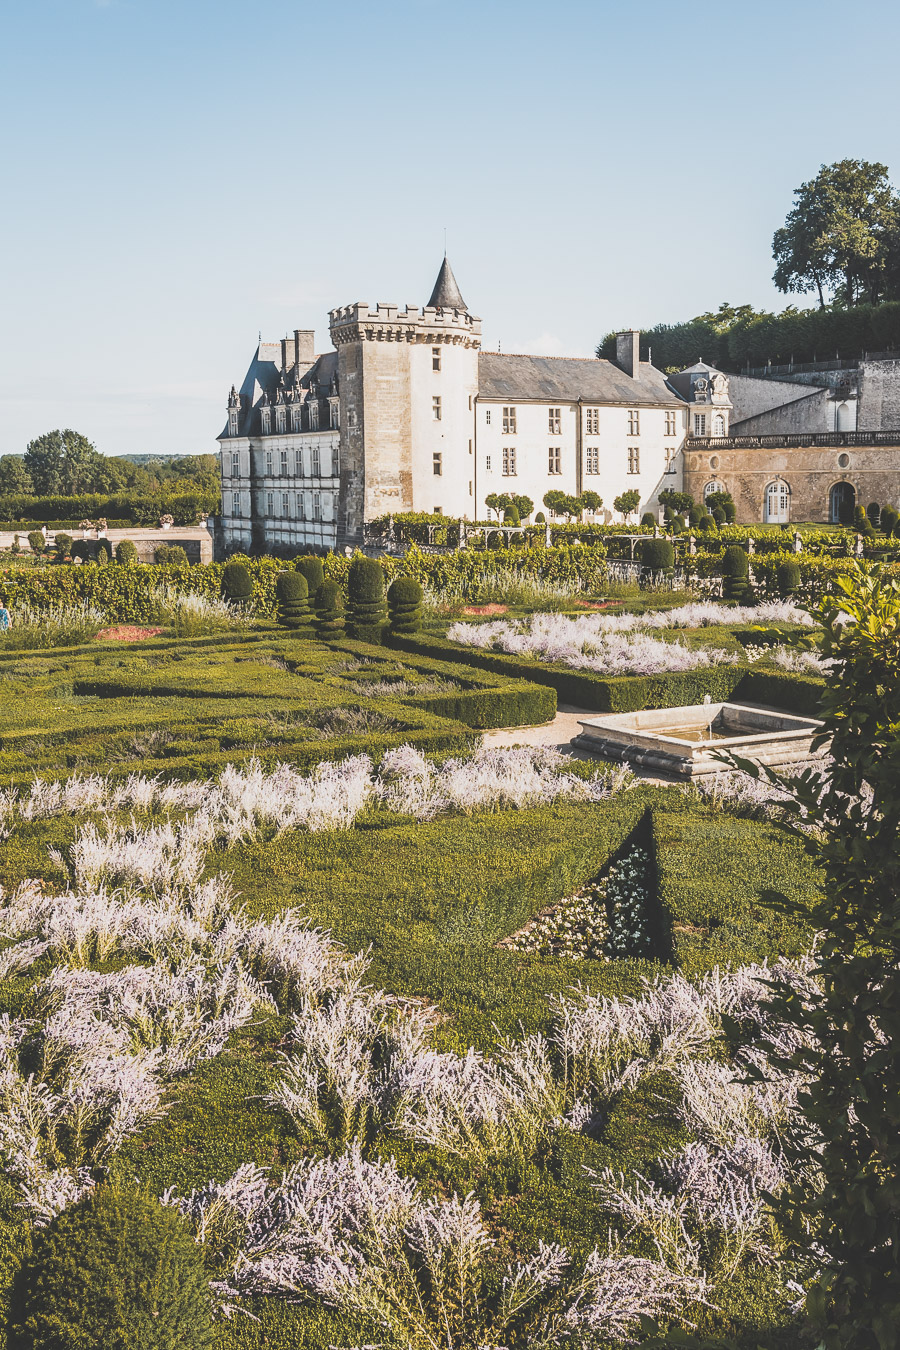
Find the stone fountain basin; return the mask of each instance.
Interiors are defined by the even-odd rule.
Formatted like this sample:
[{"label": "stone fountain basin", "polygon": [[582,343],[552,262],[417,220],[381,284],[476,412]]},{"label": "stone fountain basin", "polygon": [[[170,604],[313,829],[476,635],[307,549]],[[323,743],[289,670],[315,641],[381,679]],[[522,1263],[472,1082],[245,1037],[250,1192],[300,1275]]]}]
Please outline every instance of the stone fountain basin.
[{"label": "stone fountain basin", "polygon": [[620,760],[665,775],[688,779],[728,769],[716,756],[725,750],[745,759],[777,769],[812,761],[825,752],[825,746],[813,753],[811,742],[823,725],[820,720],[728,702],[596,716],[579,722],[582,731],[571,741],[574,746],[608,759]]}]

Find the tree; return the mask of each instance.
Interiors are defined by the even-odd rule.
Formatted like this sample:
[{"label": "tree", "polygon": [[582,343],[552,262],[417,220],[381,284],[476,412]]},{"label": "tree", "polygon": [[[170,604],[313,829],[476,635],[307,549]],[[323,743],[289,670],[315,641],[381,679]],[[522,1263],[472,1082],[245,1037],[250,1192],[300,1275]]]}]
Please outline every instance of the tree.
[{"label": "tree", "polygon": [[795,203],[784,224],[773,236],[773,255],[777,264],[773,279],[781,292],[805,293],[816,289],[821,309],[826,307],[825,291],[832,290],[836,302],[847,307],[866,301],[876,303],[882,298],[890,251],[900,228],[900,202],[889,181],[887,167],[881,163],[849,159],[822,166],[814,179],[802,184],[794,193]]},{"label": "tree", "polygon": [[695,505],[693,497],[689,494],[666,488],[660,491],[658,495],[659,504],[668,509],[674,514],[682,514],[691,510]]},{"label": "tree", "polygon": [[0,457],[0,494],[27,495],[33,493],[33,484],[22,456],[9,454]]},{"label": "tree", "polygon": [[28,444],[24,457],[24,463],[33,483],[37,495],[72,495],[93,491],[103,469],[104,459],[88,439],[71,429],[50,431]]},{"label": "tree", "polygon": [[557,489],[547,491],[543,498],[543,504],[550,510],[557,514],[565,515],[569,520],[580,515],[582,508],[580,499]]},{"label": "tree", "polygon": [[511,499],[511,503],[516,509],[521,520],[524,520],[530,516],[534,508],[534,504],[532,499],[525,495],[514,494]]},{"label": "tree", "polygon": [[505,502],[501,506],[501,497],[496,493],[490,493],[485,498],[485,504],[488,510],[495,512],[499,517],[505,507]]},{"label": "tree", "polygon": [[614,509],[624,515],[626,518],[636,510],[640,502],[640,492],[636,489],[630,489],[614,499]]},{"label": "tree", "polygon": [[581,504],[582,511],[598,512],[602,507],[603,500],[598,493],[592,490],[585,490],[580,496],[579,500]]}]

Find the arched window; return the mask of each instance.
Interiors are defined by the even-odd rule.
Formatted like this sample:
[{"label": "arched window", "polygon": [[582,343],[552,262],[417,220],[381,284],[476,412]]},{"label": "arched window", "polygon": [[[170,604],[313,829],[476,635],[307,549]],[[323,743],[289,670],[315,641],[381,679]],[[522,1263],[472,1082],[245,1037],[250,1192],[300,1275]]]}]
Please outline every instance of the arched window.
[{"label": "arched window", "polygon": [[790,516],[790,489],[787,483],[782,480],[777,480],[767,486],[765,494],[765,508],[764,519],[766,523],[788,523]]},{"label": "arched window", "polygon": [[705,485],[703,494],[705,499],[715,493],[724,493],[726,490],[725,486],[720,480],[712,480]]},{"label": "arched window", "polygon": [[835,524],[852,524],[856,502],[856,493],[853,485],[847,482],[839,482],[831,488],[829,499],[829,520]]},{"label": "arched window", "polygon": [[723,414],[716,414],[713,419],[712,433],[713,437],[725,437],[725,420]]}]

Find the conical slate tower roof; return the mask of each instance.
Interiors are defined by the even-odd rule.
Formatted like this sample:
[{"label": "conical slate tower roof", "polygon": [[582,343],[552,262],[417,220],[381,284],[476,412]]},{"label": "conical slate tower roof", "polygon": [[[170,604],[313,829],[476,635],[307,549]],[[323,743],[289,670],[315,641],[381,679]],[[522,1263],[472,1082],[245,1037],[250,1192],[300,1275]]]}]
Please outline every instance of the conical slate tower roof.
[{"label": "conical slate tower roof", "polygon": [[437,308],[466,311],[467,307],[463,299],[446,255],[445,255],[433,290],[427,305]]}]

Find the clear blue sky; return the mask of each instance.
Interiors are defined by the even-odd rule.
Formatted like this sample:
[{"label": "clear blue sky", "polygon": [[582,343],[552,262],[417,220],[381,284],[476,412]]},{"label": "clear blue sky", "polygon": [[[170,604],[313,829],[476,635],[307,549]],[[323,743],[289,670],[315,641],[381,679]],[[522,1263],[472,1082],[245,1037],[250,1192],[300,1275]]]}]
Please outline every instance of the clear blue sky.
[{"label": "clear blue sky", "polygon": [[21,452],[31,436],[72,425],[109,453],[214,450],[229,386],[246,370],[258,333],[275,340],[293,327],[315,327],[319,350],[327,349],[327,309],[356,300],[425,303],[440,262],[446,226],[450,258],[467,303],[483,320],[486,347],[588,355],[612,327],[685,319],[725,301],[777,308],[788,302],[771,287],[771,235],[790,207],[792,190],[825,163],[847,156],[883,160],[900,182],[900,125],[895,106],[900,10],[887,0],[771,0],[698,6],[630,0],[516,0],[344,0],[339,4],[276,0],[5,0],[0,55],[3,197],[0,225],[0,453]]}]

